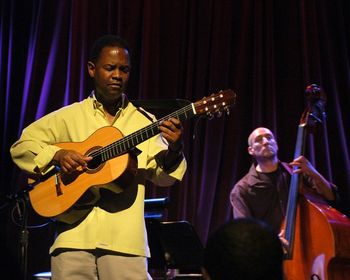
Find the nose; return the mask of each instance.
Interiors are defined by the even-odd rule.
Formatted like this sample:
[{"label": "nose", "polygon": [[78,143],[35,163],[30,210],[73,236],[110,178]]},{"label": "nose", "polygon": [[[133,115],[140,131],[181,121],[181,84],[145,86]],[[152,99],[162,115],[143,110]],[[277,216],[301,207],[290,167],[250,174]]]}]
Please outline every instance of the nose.
[{"label": "nose", "polygon": [[116,79],[122,79],[122,71],[118,69],[115,69],[113,72],[113,78]]},{"label": "nose", "polygon": [[264,144],[269,142],[269,139],[266,137],[262,137],[262,143]]}]

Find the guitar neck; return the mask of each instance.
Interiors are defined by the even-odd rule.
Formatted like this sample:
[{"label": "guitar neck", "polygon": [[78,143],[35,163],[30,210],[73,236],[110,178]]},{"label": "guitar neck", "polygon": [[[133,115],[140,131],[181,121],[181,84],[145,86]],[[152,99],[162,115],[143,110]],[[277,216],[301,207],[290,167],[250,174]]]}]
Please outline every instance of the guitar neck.
[{"label": "guitar neck", "polygon": [[145,127],[125,137],[102,148],[96,152],[90,155],[94,157],[99,157],[101,162],[104,162],[108,160],[121,155],[131,150],[139,144],[156,135],[160,133],[159,127],[162,122],[171,118],[175,118],[183,121],[192,117],[197,114],[194,107],[192,103],[168,115]]},{"label": "guitar neck", "polygon": [[191,103],[172,113],[158,120],[144,128],[133,133],[90,154],[94,158],[94,162],[99,164],[115,157],[117,157],[131,150],[139,144],[160,133],[160,129],[159,128],[162,122],[171,118],[175,118],[183,121],[192,117],[197,114],[204,114],[211,116],[216,113],[221,113],[222,109],[229,113],[228,108],[234,104],[237,95],[231,90],[224,90],[204,98],[194,103]]}]

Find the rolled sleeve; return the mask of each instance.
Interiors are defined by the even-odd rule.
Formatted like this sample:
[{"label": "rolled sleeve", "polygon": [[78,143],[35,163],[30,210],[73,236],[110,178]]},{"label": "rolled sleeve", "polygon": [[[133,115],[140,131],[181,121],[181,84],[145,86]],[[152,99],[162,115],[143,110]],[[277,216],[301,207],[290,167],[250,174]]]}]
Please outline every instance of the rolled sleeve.
[{"label": "rolled sleeve", "polygon": [[53,145],[49,145],[43,149],[36,157],[35,155],[34,161],[36,165],[36,167],[41,171],[39,172],[44,173],[52,160],[52,159],[57,151],[61,149],[57,146]]}]

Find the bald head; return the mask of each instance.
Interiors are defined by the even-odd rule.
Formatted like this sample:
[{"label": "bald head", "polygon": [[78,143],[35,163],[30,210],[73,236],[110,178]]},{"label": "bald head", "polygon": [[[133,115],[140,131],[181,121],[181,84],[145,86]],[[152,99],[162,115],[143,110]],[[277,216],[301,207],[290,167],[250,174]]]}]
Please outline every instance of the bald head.
[{"label": "bald head", "polygon": [[263,127],[259,127],[252,131],[248,138],[248,146],[253,146],[251,145],[255,142],[255,138],[261,135],[270,135],[274,138],[275,138],[274,134],[267,128]]}]

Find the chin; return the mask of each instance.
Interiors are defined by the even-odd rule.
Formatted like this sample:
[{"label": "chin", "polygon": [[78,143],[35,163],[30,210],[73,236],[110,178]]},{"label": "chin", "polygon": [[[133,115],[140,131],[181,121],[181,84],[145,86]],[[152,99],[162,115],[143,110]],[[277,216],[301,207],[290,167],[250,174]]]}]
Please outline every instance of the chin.
[{"label": "chin", "polygon": [[104,99],[110,101],[118,100],[122,95],[122,91],[120,90],[116,91],[112,91],[108,92],[106,96],[104,96]]},{"label": "chin", "polygon": [[276,157],[276,153],[265,153],[264,152],[263,157],[267,159],[272,159]]}]

